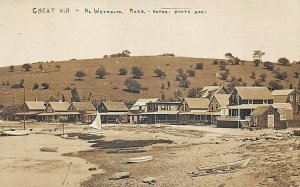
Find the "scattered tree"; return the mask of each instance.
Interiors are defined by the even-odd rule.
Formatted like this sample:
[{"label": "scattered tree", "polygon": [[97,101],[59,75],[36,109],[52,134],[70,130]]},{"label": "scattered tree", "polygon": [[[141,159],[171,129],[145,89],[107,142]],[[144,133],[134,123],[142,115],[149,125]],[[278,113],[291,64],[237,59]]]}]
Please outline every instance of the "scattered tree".
[{"label": "scattered tree", "polygon": [[33,86],[32,90],[35,90],[39,88],[39,84],[38,83],[34,83]]},{"label": "scattered tree", "polygon": [[166,77],[166,73],[162,70],[158,68],[154,70],[154,73],[158,76],[156,77],[165,78]]},{"label": "scattered tree", "polygon": [[285,65],[290,65],[290,63],[288,59],[284,57],[278,59],[278,64]]},{"label": "scattered tree", "polygon": [[259,87],[263,86],[262,83],[263,82],[259,79],[255,79],[257,80],[254,80],[254,82],[253,86],[258,86]]},{"label": "scattered tree", "polygon": [[164,90],[165,86],[164,88],[164,83],[162,83],[161,88],[161,90]]},{"label": "scattered tree", "polygon": [[264,62],[264,67],[269,70],[272,71],[274,70],[274,64],[271,62],[268,61]]},{"label": "scattered tree", "polygon": [[61,99],[62,97],[61,101],[63,102],[67,101],[65,99],[65,97],[63,93],[62,95]]},{"label": "scattered tree", "polygon": [[55,66],[58,70],[59,71],[61,67],[61,65],[57,65]]},{"label": "scattered tree", "polygon": [[295,78],[299,78],[299,72],[294,72],[295,76]]},{"label": "scattered tree", "polygon": [[220,70],[225,70],[226,69],[226,65],[224,64],[220,64],[219,68],[220,66]]},{"label": "scattered tree", "polygon": [[236,81],[238,79],[234,76],[231,76],[231,82]]},{"label": "scattered tree", "polygon": [[203,69],[203,63],[197,63],[195,69],[199,70],[202,69]]},{"label": "scattered tree", "polygon": [[189,89],[188,94],[188,98],[196,98],[200,95],[198,94],[201,90],[201,88],[197,87],[198,88],[192,87],[194,88]]},{"label": "scattered tree", "polygon": [[220,75],[222,80],[227,80],[228,74],[227,72],[221,72]]},{"label": "scattered tree", "polygon": [[24,88],[24,78],[23,80],[22,78],[18,84],[15,84],[11,85],[11,88],[14,89]]},{"label": "scattered tree", "polygon": [[273,90],[281,90],[285,87],[279,82],[274,80],[271,80],[268,84],[270,89],[271,88]]},{"label": "scattered tree", "polygon": [[259,66],[260,60],[257,59],[256,58],[253,62],[255,66]]},{"label": "scattered tree", "polygon": [[175,101],[181,101],[182,93],[180,90],[176,90],[174,94],[174,97]]},{"label": "scattered tree", "polygon": [[286,79],[288,75],[287,74],[285,71],[283,72],[280,71],[280,69],[278,69],[274,72],[275,74],[275,78],[283,80]]},{"label": "scattered tree", "polygon": [[139,93],[142,87],[142,86],[138,81],[131,78],[126,79],[124,82],[124,86],[125,84],[126,90],[127,90],[131,92],[134,92]]},{"label": "scattered tree", "polygon": [[171,85],[170,81],[167,82],[168,89],[169,89]]},{"label": "scattered tree", "polygon": [[15,68],[12,64],[10,67],[9,65],[9,70],[10,72],[14,72]]},{"label": "scattered tree", "polygon": [[265,81],[267,77],[266,73],[262,73],[260,76],[262,82],[266,82]]},{"label": "scattered tree", "polygon": [[213,63],[213,65],[218,65],[219,63],[219,61],[218,60],[214,60]]},{"label": "scattered tree", "polygon": [[49,89],[50,87],[49,83],[45,82],[44,82],[41,84],[43,90],[44,89]]},{"label": "scattered tree", "polygon": [[253,57],[254,61],[257,60],[260,62],[262,62],[262,56],[266,55],[264,54],[266,53],[260,50],[256,50],[254,51],[253,52]]},{"label": "scattered tree", "polygon": [[40,71],[43,71],[43,67],[42,64],[39,64],[38,69],[39,67]]},{"label": "scattered tree", "polygon": [[234,58],[234,56],[230,53],[226,53],[225,56],[226,59],[230,60]]},{"label": "scattered tree", "polygon": [[227,86],[227,90],[230,92],[232,92],[235,87],[238,86],[246,86],[248,85],[244,82],[240,81],[235,80],[237,81],[230,82]]},{"label": "scattered tree", "polygon": [[81,78],[86,76],[86,73],[82,71],[77,71],[75,74],[76,79],[80,81],[83,79]]},{"label": "scattered tree", "polygon": [[293,84],[290,84],[289,89],[293,89]]},{"label": "scattered tree", "polygon": [[128,72],[126,68],[120,68],[119,71],[119,75],[127,75]]},{"label": "scattered tree", "polygon": [[25,63],[27,64],[23,64],[22,67],[26,72],[30,71],[31,67],[32,68],[31,64]]},{"label": "scattered tree", "polygon": [[107,74],[108,76],[108,73],[104,67],[102,66],[96,70],[95,74],[97,78],[104,79]]},{"label": "scattered tree", "polygon": [[186,77],[184,80],[183,78],[180,82],[179,86],[184,88],[188,88],[190,84],[190,82]]},{"label": "scattered tree", "polygon": [[71,102],[79,102],[80,100],[79,94],[78,93],[76,87],[74,87],[71,91]]},{"label": "scattered tree", "polygon": [[191,69],[189,70],[187,70],[187,72],[190,78],[191,77],[195,77],[195,70]]},{"label": "scattered tree", "polygon": [[252,70],[250,78],[255,79],[256,79],[256,73],[257,72],[253,71]]},{"label": "scattered tree", "polygon": [[141,68],[137,67],[132,67],[132,73],[131,71],[132,77],[132,78],[136,79],[140,79],[144,74]]}]

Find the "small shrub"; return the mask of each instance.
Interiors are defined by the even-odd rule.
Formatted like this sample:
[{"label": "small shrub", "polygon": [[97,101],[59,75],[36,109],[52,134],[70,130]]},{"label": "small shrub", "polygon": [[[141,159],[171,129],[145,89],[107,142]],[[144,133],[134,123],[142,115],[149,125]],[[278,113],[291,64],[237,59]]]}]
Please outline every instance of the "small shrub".
[{"label": "small shrub", "polygon": [[50,83],[44,82],[41,84],[43,90],[44,89],[49,89],[50,85],[48,84]]},{"label": "small shrub", "polygon": [[104,67],[102,66],[96,70],[95,74],[97,78],[104,79],[107,74],[108,76],[108,73]]},{"label": "small shrub", "polygon": [[132,67],[132,73],[131,71],[132,77],[132,78],[136,79],[140,79],[144,74],[142,70],[142,68],[136,67]]},{"label": "small shrub", "polygon": [[262,82],[266,82],[265,81],[267,77],[268,76],[264,73],[263,72],[260,76]]},{"label": "small shrub", "polygon": [[157,76],[158,77],[165,78],[166,77],[166,73],[160,69],[158,68],[154,70],[154,72]]},{"label": "small shrub", "polygon": [[284,87],[281,83],[274,80],[271,80],[268,84],[271,89],[276,90],[282,90]]},{"label": "small shrub", "polygon": [[76,79],[80,81],[81,80],[83,79],[81,78],[86,76],[86,73],[82,71],[77,71],[75,74]]},{"label": "small shrub", "polygon": [[213,65],[218,65],[219,63],[219,61],[218,60],[214,60],[213,63]]},{"label": "small shrub", "polygon": [[35,90],[39,88],[39,84],[38,83],[34,83],[32,89],[33,90]]},{"label": "small shrub", "polygon": [[68,86],[63,89],[65,90],[71,90],[71,87]]},{"label": "small shrub", "polygon": [[128,72],[126,68],[120,68],[119,71],[119,75],[127,75]]},{"label": "small shrub", "polygon": [[27,64],[23,64],[22,67],[27,73],[28,70],[29,72],[32,67],[31,64],[25,63]]},{"label": "small shrub", "polygon": [[190,78],[191,77],[195,77],[195,70],[191,69],[192,70],[188,70],[187,72]]},{"label": "small shrub", "polygon": [[253,71],[252,70],[250,78],[255,79],[256,79],[256,73],[257,72]]},{"label": "small shrub", "polygon": [[199,69],[197,70],[203,69],[203,63],[197,63],[195,69]]},{"label": "small shrub", "polygon": [[227,72],[221,72],[220,75],[222,80],[227,80],[228,74]]}]

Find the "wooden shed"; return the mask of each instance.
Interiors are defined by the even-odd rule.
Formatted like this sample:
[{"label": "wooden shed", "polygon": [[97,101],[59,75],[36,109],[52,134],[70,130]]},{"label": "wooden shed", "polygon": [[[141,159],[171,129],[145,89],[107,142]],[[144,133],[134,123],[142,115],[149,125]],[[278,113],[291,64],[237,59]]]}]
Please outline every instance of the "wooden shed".
[{"label": "wooden shed", "polygon": [[258,106],[251,114],[250,122],[250,126],[253,126],[261,128],[271,128],[280,129],[287,128],[287,124],[286,120],[282,120],[280,119],[280,115],[274,107],[270,105],[266,105],[268,106]]}]

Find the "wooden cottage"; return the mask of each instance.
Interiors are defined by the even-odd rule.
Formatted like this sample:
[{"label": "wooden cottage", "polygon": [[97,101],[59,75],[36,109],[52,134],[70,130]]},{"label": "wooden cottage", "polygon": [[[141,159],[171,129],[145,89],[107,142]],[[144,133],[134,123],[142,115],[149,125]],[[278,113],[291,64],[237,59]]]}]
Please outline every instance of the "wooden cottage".
[{"label": "wooden cottage", "polygon": [[78,121],[85,123],[90,123],[95,120],[96,114],[96,109],[92,103],[90,102],[72,102],[70,106],[69,107],[68,111],[72,112],[76,112],[80,113],[79,119],[75,119]]},{"label": "wooden cottage", "polygon": [[252,126],[260,128],[271,128],[280,129],[287,128],[287,124],[286,120],[281,120],[279,112],[273,107],[270,105],[266,106],[258,106],[251,114],[250,122],[250,126]]},{"label": "wooden cottage", "polygon": [[209,105],[209,110],[210,112],[214,112],[214,115],[212,115],[212,123],[215,124],[218,116],[228,116],[229,112],[227,105],[229,105],[229,100],[230,94],[215,94],[211,99]]},{"label": "wooden cottage", "polygon": [[292,106],[293,110],[293,114],[299,114],[300,112],[300,92],[294,89],[288,89],[284,90],[276,90],[272,91],[272,95],[274,100],[274,103],[290,103]]},{"label": "wooden cottage", "polygon": [[130,122],[133,123],[144,123],[146,119],[139,114],[147,112],[147,103],[152,102],[158,102],[161,100],[158,98],[150,98],[148,99],[138,99],[133,105],[130,109]]},{"label": "wooden cottage", "polygon": [[39,121],[58,122],[76,122],[78,118],[79,119],[80,114],[81,113],[77,112],[68,111],[70,104],[69,102],[49,102],[46,106],[45,111],[42,113],[38,114],[38,119]]},{"label": "wooden cottage", "polygon": [[20,111],[19,112],[15,114],[15,119],[22,120],[24,119],[24,114],[25,116],[25,120],[37,120],[37,115],[44,112],[45,108],[45,104],[44,102],[34,101],[25,101],[25,102],[22,106]]},{"label": "wooden cottage", "polygon": [[182,124],[190,124],[203,123],[207,123],[211,124],[212,114],[213,116],[214,112],[209,112],[209,98],[184,98],[181,103],[179,107],[179,123]]},{"label": "wooden cottage", "polygon": [[114,101],[102,101],[97,108],[101,116],[102,123],[129,123],[128,113],[128,109],[126,105],[122,102]]},{"label": "wooden cottage", "polygon": [[141,113],[141,116],[145,117],[146,121],[146,123],[153,124],[157,123],[172,124],[178,124],[178,109],[181,103],[182,102],[169,102],[165,101],[163,102],[157,101],[159,102],[151,102],[147,103],[147,112]]}]

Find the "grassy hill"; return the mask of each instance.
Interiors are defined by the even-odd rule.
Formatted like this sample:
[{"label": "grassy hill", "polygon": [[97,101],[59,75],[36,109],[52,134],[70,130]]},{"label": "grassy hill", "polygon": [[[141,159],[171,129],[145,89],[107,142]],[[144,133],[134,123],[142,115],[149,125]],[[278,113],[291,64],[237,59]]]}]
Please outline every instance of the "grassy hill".
[{"label": "grassy hill", "polygon": [[[187,78],[191,81],[190,88],[195,87],[202,87],[206,85],[211,85],[215,82],[222,85],[227,86],[229,82],[219,79],[218,75],[221,71],[217,65],[213,65],[213,59],[153,56],[154,57],[135,57],[113,58],[62,61],[42,63],[38,63],[32,64],[32,68],[30,72],[23,72],[21,66],[15,66],[14,72],[10,72],[8,67],[0,68],[0,81],[5,82],[9,81],[10,85],[18,83],[23,78],[25,82],[26,94],[26,100],[47,100],[51,96],[60,97],[63,93],[67,100],[70,100],[70,90],[63,90],[67,87],[76,87],[81,98],[87,98],[91,91],[94,99],[99,100],[106,98],[109,99],[120,99],[128,101],[134,101],[139,98],[160,97],[160,93],[162,82],[166,89],[168,80],[172,84],[169,90],[165,89],[166,98],[172,97],[176,90],[182,90],[184,96],[187,96],[188,89],[179,88],[179,82],[175,80],[177,73],[177,69],[181,68],[185,71],[190,69],[194,69],[196,63],[203,63],[203,70],[196,70],[196,76]],[[259,78],[259,75],[264,72],[267,74],[266,82],[262,82],[265,86],[271,80],[276,80],[273,73],[265,69],[261,63],[257,68],[252,62],[245,62],[244,65],[226,65],[230,71],[229,80],[231,76],[239,77],[250,86],[255,82],[250,77],[252,71],[256,71],[256,77]],[[131,68],[134,66],[142,67],[145,75],[138,81],[148,90],[142,90],[140,94],[130,93],[123,91],[123,83],[125,79],[131,77]],[[13,89],[9,86],[0,84],[0,94],[1,92],[0,103],[6,106],[13,104],[13,99],[15,104],[22,103],[23,95],[23,89]],[[287,72],[289,78],[280,81],[287,89],[291,83],[296,87],[300,79],[294,77],[294,71],[300,71],[300,64],[294,64],[290,66],[275,65],[275,70],[279,68],[283,71]],[[102,65],[110,74],[104,79],[97,79],[94,72]],[[50,90],[32,90],[33,84],[36,83],[40,84],[47,81],[50,85]],[[83,70],[86,74],[83,81],[76,81],[74,75],[77,70]],[[167,76],[163,79],[156,77],[153,70],[159,68],[166,72]],[[127,68],[129,74],[125,75],[118,75],[120,68]],[[40,64],[43,66],[43,72],[38,68]],[[56,68],[56,65],[61,65],[60,69]]]}]

